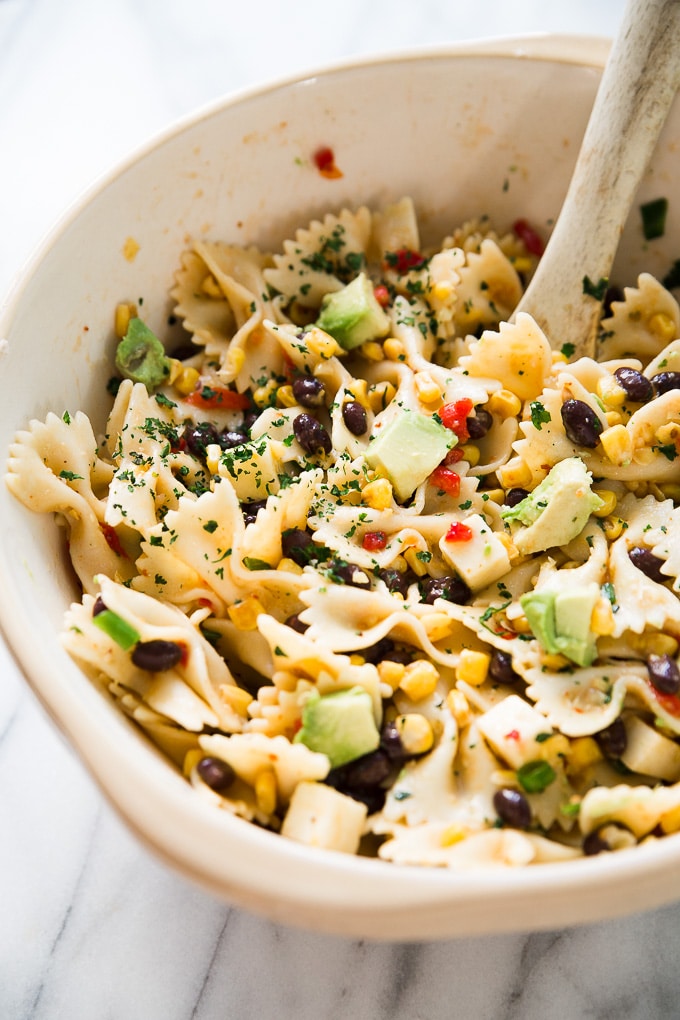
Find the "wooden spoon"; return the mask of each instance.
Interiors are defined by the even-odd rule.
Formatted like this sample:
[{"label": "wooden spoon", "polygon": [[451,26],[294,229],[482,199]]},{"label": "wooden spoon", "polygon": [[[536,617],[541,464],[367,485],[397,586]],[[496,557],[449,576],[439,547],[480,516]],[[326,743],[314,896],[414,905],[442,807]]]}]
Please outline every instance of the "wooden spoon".
[{"label": "wooden spoon", "polygon": [[590,295],[586,276],[596,291],[606,286],[621,235],[639,185],[680,82],[680,0],[628,0],[621,27],[608,58],[564,204],[539,266],[513,316],[527,311],[543,329],[554,349],[560,350],[565,341],[575,345],[575,356],[594,356],[597,327],[601,312],[601,298]]}]

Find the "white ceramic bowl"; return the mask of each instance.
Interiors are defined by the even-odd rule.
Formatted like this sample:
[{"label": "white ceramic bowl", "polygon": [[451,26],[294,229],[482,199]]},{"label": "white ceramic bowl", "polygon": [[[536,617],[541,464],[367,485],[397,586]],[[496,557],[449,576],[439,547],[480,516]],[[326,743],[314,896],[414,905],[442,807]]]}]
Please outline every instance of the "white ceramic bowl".
[{"label": "white ceramic bowl", "polygon": [[[102,380],[110,374],[113,347],[112,310],[119,300],[142,296],[149,326],[160,329],[169,311],[167,294],[180,253],[190,235],[276,246],[294,229],[325,211],[413,196],[426,238],[482,212],[504,227],[520,215],[545,230],[558,214],[596,90],[607,47],[601,40],[535,38],[494,42],[355,63],[237,95],[199,112],[152,142],[90,191],[42,245],[1,311],[0,336],[8,342],[0,358],[0,449],[6,451],[15,431],[50,410],[83,409],[103,424]],[[77,594],[51,519],[28,512],[0,485],[0,619],[5,636],[31,686],[120,815],[143,842],[176,869],[223,898],[281,921],[343,934],[392,939],[419,939],[567,925],[652,907],[680,896],[680,837],[675,836],[620,853],[514,870],[467,872],[405,867],[301,846],[209,807],[69,659],[57,641],[64,609]],[[615,277],[630,282],[643,268],[662,276],[680,252],[680,223],[671,203],[666,237],[646,252],[635,210],[623,238]],[[640,193],[640,201],[669,194],[680,164],[680,110],[676,104]],[[317,173],[309,156],[321,145],[331,145],[344,176],[330,181]],[[128,236],[141,246],[135,261],[127,261],[121,251]]]}]

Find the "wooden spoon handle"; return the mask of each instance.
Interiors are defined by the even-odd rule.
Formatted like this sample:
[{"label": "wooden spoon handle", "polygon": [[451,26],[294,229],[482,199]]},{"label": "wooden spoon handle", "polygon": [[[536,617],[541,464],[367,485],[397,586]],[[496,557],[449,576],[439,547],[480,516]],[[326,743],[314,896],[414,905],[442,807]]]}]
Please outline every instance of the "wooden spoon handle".
[{"label": "wooden spoon handle", "polygon": [[567,342],[575,345],[575,356],[593,355],[602,302],[583,291],[586,276],[595,285],[608,279],[620,237],[639,185],[680,82],[680,0],[629,0],[620,30],[616,37],[601,81],[566,198],[541,262],[514,315],[521,311],[533,316],[557,351]]}]

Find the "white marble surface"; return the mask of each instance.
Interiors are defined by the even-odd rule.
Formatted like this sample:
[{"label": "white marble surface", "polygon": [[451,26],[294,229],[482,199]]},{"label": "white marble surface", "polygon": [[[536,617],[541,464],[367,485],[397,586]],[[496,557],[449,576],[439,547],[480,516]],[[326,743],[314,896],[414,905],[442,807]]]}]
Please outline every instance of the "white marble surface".
[{"label": "white marble surface", "polygon": [[[608,1020],[677,1017],[680,980],[674,946],[680,919],[680,906],[572,930],[416,944],[367,944],[278,926],[212,900],[149,856],[118,821],[30,694],[5,650],[0,645],[0,1020],[218,1020],[323,1020],[436,1020],[455,1016],[485,1020]],[[550,31],[611,36],[621,19],[624,0],[476,0],[471,4],[447,0],[350,0],[332,5],[306,0],[221,0],[108,0],[0,0],[0,293],[46,229],[87,184],[144,139],[194,107],[232,90],[348,56],[488,35]]]}]

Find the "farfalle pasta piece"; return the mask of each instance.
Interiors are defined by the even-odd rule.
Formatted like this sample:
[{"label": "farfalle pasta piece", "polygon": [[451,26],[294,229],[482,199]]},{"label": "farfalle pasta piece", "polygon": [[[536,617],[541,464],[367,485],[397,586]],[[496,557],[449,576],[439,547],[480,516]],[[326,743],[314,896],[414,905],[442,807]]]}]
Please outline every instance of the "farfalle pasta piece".
[{"label": "farfalle pasta piece", "polygon": [[385,253],[406,250],[416,252],[420,251],[420,238],[416,212],[411,198],[406,196],[397,202],[391,204],[380,210],[374,211],[372,217],[372,230],[371,245],[379,260],[383,260]]},{"label": "farfalle pasta piece", "polygon": [[130,577],[132,565],[114,533],[109,533],[105,526],[106,502],[94,493],[112,480],[113,468],[98,457],[96,440],[88,417],[79,411],[75,416],[58,417],[50,412],[44,423],[32,420],[28,430],[19,432],[10,448],[6,481],[10,490],[26,506],[35,512],[59,514],[68,528],[70,557],[84,590],[89,593],[97,589],[93,576],[99,569],[126,578]]},{"label": "farfalle pasta piece", "polygon": [[481,243],[478,252],[468,250],[465,265],[458,269],[459,281],[456,294],[457,300],[453,316],[458,334],[472,333],[481,326],[488,326],[507,320],[517,305],[522,293],[522,285],[518,275],[512,264],[493,240],[486,238]]},{"label": "farfalle pasta piece", "polygon": [[599,361],[618,358],[634,357],[646,362],[653,358],[672,340],[676,339],[680,333],[680,308],[673,295],[648,273],[642,273],[638,278],[638,288],[624,287],[624,300],[612,302],[610,316],[602,320],[597,354]]},{"label": "farfalle pasta piece", "polygon": [[677,812],[680,807],[680,782],[668,787],[658,786],[654,788],[622,784],[609,788],[594,788],[585,794],[580,804],[579,821],[582,832],[586,835],[609,823],[617,823],[629,830],[639,839],[643,838],[663,823],[665,817]]},{"label": "farfalle pasta piece", "polygon": [[497,333],[487,329],[478,341],[471,344],[469,355],[461,359],[461,367],[473,378],[502,379],[504,387],[516,394],[522,401],[534,399],[541,393],[552,368],[552,353],[548,342],[542,331],[530,316],[521,312],[513,324],[502,322]]},{"label": "farfalle pasta piece", "polygon": [[580,856],[580,850],[533,833],[526,833],[511,829],[489,829],[460,837],[454,826],[446,826],[436,823],[412,829],[405,828],[380,847],[378,853],[380,858],[399,864],[423,865],[445,867],[458,871],[512,867],[516,868],[534,864],[568,861]]},{"label": "farfalle pasta piece", "polygon": [[365,263],[371,230],[371,212],[363,205],[355,212],[345,209],[337,215],[329,214],[321,220],[313,220],[307,228],[296,231],[294,239],[283,241],[283,254],[275,254],[273,258],[274,266],[265,270],[264,275],[267,284],[290,301],[296,301],[309,308],[318,308],[325,295],[339,290],[353,277]]}]

